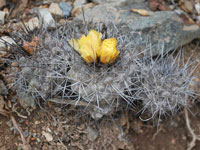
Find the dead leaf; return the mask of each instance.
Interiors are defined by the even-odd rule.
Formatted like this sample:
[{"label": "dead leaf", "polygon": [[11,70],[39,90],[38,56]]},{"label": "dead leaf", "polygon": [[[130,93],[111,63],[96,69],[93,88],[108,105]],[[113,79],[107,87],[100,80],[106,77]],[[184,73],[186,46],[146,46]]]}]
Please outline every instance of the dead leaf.
[{"label": "dead leaf", "polygon": [[32,55],[37,51],[37,46],[40,44],[38,43],[40,39],[39,38],[35,36],[32,40],[33,41],[29,42],[24,41],[23,43],[23,47],[25,51]]},{"label": "dead leaf", "polygon": [[129,11],[134,12],[135,12],[141,15],[142,16],[149,16],[153,15],[153,12],[147,10],[141,9],[134,9],[134,8]]}]

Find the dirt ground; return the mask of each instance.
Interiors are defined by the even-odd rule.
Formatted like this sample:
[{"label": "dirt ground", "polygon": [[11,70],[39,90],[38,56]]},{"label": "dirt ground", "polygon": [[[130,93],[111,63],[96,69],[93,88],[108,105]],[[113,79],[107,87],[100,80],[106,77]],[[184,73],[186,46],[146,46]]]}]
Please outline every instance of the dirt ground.
[{"label": "dirt ground", "polygon": [[[64,111],[58,112],[59,107],[52,107],[48,106],[48,113],[40,109],[33,111],[27,119],[15,116],[17,122],[24,132],[28,132],[27,139],[34,150],[42,149],[40,150],[64,150],[68,149],[73,150],[85,150],[89,149],[100,150],[149,150],[182,150],[186,149],[187,145],[191,140],[191,136],[186,127],[185,118],[183,111],[179,112],[175,117],[168,117],[157,127],[151,121],[147,122],[143,122],[138,118],[134,116],[132,112],[121,113],[117,116],[104,118],[99,121],[90,120],[88,117],[79,117],[72,113],[65,114],[67,113]],[[14,131],[10,119],[6,117],[0,116],[0,150],[15,150],[21,149],[20,145],[22,142],[19,134]],[[200,134],[200,110],[199,112],[200,105],[198,104],[192,107],[189,116],[192,128],[195,129],[195,134]],[[98,133],[98,137],[94,140],[88,137],[88,126]],[[47,132],[51,134],[54,140],[49,141],[40,133]],[[194,150],[200,149],[200,142],[197,142]],[[125,114],[129,115],[124,118],[129,121],[122,124]]]},{"label": "dirt ground", "polygon": [[[187,149],[188,145],[192,140],[192,136],[186,123],[186,117],[183,109],[174,116],[167,116],[166,118],[162,118],[162,122],[158,126],[156,122],[150,121],[146,122],[142,121],[133,111],[129,110],[123,112],[119,112],[113,116],[106,116],[100,120],[92,120],[89,116],[83,115],[71,106],[63,107],[50,102],[41,108],[37,107],[36,110],[29,112],[29,110],[22,109],[20,105],[16,103],[17,113],[16,112],[12,114],[16,120],[17,123],[23,132],[28,143],[29,143],[33,150],[183,150]],[[14,128],[10,118],[0,114],[0,150],[22,150],[22,139],[19,133]],[[200,97],[195,100],[195,104],[189,108],[189,118],[191,127],[196,135],[200,135]],[[198,57],[197,61],[200,61],[200,51],[199,40],[196,40],[183,47],[186,57],[188,57],[194,52],[193,58]],[[196,91],[200,93],[200,65],[195,72],[198,84],[195,88]],[[200,141],[196,140],[193,150],[200,150]]]},{"label": "dirt ground", "polygon": [[[63,108],[59,105],[49,103],[42,108],[38,108],[32,112],[28,112],[17,105],[18,112],[22,115],[13,114],[19,126],[21,126],[22,130],[26,136],[26,139],[34,150],[55,150],[53,149],[62,150],[90,150],[132,150],[185,150],[191,141],[192,137],[186,126],[184,111],[180,111],[176,116],[169,116],[163,119],[159,126],[153,121],[144,122],[139,119],[132,111],[120,112],[114,116],[108,116],[98,121],[94,120],[87,116],[82,116],[72,107]],[[0,116],[0,150],[20,150],[22,143],[20,136],[14,129],[9,117]],[[192,129],[194,129],[195,134],[200,134],[200,103],[199,105],[200,98],[198,98],[195,103],[190,109],[189,118]],[[194,57],[200,55],[200,46],[196,47],[198,41],[194,41],[182,48],[185,49],[185,56],[190,56],[192,51],[194,51]],[[193,150],[197,150],[200,149],[200,141],[197,141]],[[48,140],[44,134],[45,133],[49,133],[52,139]],[[200,72],[200,65],[199,68],[196,72],[197,76]],[[199,87],[197,87],[199,91]]]}]

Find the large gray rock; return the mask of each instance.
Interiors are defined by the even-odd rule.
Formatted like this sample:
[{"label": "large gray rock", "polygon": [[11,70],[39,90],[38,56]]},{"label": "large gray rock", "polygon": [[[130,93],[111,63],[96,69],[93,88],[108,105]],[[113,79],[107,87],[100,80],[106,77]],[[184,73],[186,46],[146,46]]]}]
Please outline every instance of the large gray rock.
[{"label": "large gray rock", "polygon": [[140,3],[140,4],[145,2],[145,0],[92,0],[92,1],[102,5],[107,5],[111,6],[120,7],[127,6],[127,5]]},{"label": "large gray rock", "polygon": [[[143,50],[146,48],[151,48],[154,55],[161,53],[162,49],[166,51],[170,49],[175,49],[195,39],[200,37],[200,28],[197,26],[185,26],[183,21],[175,12],[171,11],[162,11],[153,13],[153,15],[149,16],[141,16],[138,14],[130,12],[129,6],[123,8],[125,9],[121,9],[117,7],[111,5],[104,4],[98,5],[90,9],[85,12],[85,20],[94,20],[94,22],[113,22],[117,24],[121,23],[125,26],[121,26],[124,28],[124,33],[128,33],[132,31],[136,31],[141,33],[141,43],[138,44],[139,49]],[[83,19],[82,14],[74,19]]]}]

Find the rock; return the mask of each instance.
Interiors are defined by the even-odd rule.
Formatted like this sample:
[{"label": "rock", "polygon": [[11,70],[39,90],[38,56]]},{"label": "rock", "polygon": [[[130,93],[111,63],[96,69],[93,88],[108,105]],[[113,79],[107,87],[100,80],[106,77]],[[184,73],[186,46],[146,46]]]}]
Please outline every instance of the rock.
[{"label": "rock", "polygon": [[3,95],[7,95],[8,94],[8,90],[4,84],[2,80],[0,80],[0,94]]},{"label": "rock", "polygon": [[69,16],[72,9],[72,5],[71,7],[70,3],[64,2],[60,2],[59,4],[65,18],[67,18]]},{"label": "rock", "polygon": [[85,5],[74,8],[71,13],[73,17],[74,16],[77,16],[81,14],[82,12],[82,7],[84,11],[85,11],[95,6],[95,4],[93,3],[87,3],[89,4],[85,4]]},{"label": "rock", "polygon": [[187,0],[184,2],[184,5],[188,13],[191,13],[193,10],[193,5],[191,1]]},{"label": "rock", "polygon": [[135,3],[144,3],[145,0],[92,0],[93,2],[103,5],[107,5],[117,7],[121,7],[129,5]]},{"label": "rock", "polygon": [[[89,9],[84,12],[86,21],[93,19],[94,19],[94,22],[100,22],[98,21],[109,22],[116,22],[117,17],[119,14],[119,10],[116,8],[111,6],[103,5],[98,5],[94,7],[90,9]],[[74,18],[74,20],[79,19],[83,19],[82,14],[80,14],[80,15]]]},{"label": "rock", "polygon": [[42,131],[42,135],[46,138],[47,142],[51,142],[53,140],[53,136],[49,133],[44,131]]},{"label": "rock", "polygon": [[93,119],[97,120],[101,119],[104,115],[110,114],[108,113],[112,111],[112,108],[108,107],[104,107],[103,109],[94,108],[91,112],[90,110],[90,114]]},{"label": "rock", "polygon": [[57,26],[56,25],[55,21],[52,16],[50,12],[49,12],[47,8],[41,8],[40,10],[39,8],[38,15],[40,20],[40,24],[41,22],[45,27],[49,27],[53,28]]},{"label": "rock", "polygon": [[75,0],[74,5],[73,3],[74,8],[76,8],[83,5],[83,4],[87,3],[87,0]]},{"label": "rock", "polygon": [[49,8],[49,12],[55,15],[62,16],[63,14],[63,13],[59,5],[60,4],[55,3],[51,3],[51,4]]},{"label": "rock", "polygon": [[[130,10],[125,9],[123,10],[116,7],[111,6],[107,5],[98,5],[85,11],[85,17],[86,21],[91,20],[95,22],[113,22],[117,24],[123,24],[124,34],[128,33],[131,31],[136,31],[141,33],[141,42],[140,39],[135,39],[138,40],[138,48],[141,51],[145,51],[143,50],[151,47],[154,56],[161,53],[163,48],[166,52],[170,49],[175,49],[191,41],[196,38],[200,38],[200,28],[198,27],[194,28],[190,28],[190,30],[185,30],[184,22],[175,12],[169,11],[159,11],[150,16],[141,16],[135,13],[131,13]],[[79,19],[83,19],[81,14],[73,20]],[[148,43],[144,42],[148,40]]]},{"label": "rock", "polygon": [[198,4],[195,4],[195,9],[197,12],[199,16],[200,14],[200,3],[196,3]]},{"label": "rock", "polygon": [[1,43],[7,43],[12,44],[16,44],[14,40],[11,38],[7,36],[2,36],[0,40]]},{"label": "rock", "polygon": [[38,14],[39,8],[37,7],[35,7],[29,10],[30,15],[31,14]]},{"label": "rock", "polygon": [[30,135],[29,134],[28,130],[26,130],[25,129],[24,134],[26,138]]},{"label": "rock", "polygon": [[4,7],[6,4],[6,0],[0,0],[0,8]]},{"label": "rock", "polygon": [[7,47],[9,51],[11,45],[13,44],[17,44],[14,42],[14,40],[7,36],[3,36],[1,37],[0,38],[0,55],[4,55],[7,54],[7,50],[6,52],[7,48],[6,50]]},{"label": "rock", "polygon": [[32,96],[25,95],[23,94],[19,94],[18,97],[18,101],[23,108],[25,109],[31,107],[32,109],[36,109],[36,105],[35,100]]},{"label": "rock", "polygon": [[6,14],[4,11],[0,11],[0,24],[4,24],[5,23],[5,19],[4,21]]},{"label": "rock", "polygon": [[32,32],[35,28],[39,28],[40,24],[39,19],[36,17],[32,18],[25,24]]},{"label": "rock", "polygon": [[98,132],[93,129],[92,128],[88,126],[86,130],[88,132],[87,136],[89,140],[93,142],[94,141],[95,141],[98,136]]},{"label": "rock", "polygon": [[66,24],[66,20],[64,19],[60,19],[58,23],[62,25],[65,25]]}]

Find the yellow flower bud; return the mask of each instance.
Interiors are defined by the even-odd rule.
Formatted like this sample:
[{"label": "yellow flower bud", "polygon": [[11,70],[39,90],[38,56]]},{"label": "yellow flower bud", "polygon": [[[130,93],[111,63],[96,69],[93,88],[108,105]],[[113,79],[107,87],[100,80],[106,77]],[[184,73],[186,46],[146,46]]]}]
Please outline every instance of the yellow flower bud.
[{"label": "yellow flower bud", "polygon": [[110,63],[110,64],[114,62],[114,61],[118,56],[120,52],[121,51],[118,51],[116,47],[117,47],[117,42],[116,38],[112,38],[108,39],[105,39],[102,43],[100,51],[100,62],[104,64]]},{"label": "yellow flower bud", "polygon": [[80,39],[71,39],[69,42],[69,43],[74,49],[78,51],[83,59],[88,63],[97,62],[97,57],[98,57],[100,53],[101,41],[102,34],[94,30],[90,30],[87,36],[83,35],[82,35]]}]

